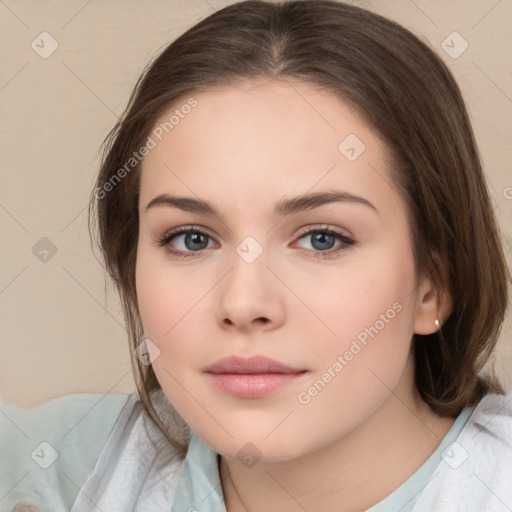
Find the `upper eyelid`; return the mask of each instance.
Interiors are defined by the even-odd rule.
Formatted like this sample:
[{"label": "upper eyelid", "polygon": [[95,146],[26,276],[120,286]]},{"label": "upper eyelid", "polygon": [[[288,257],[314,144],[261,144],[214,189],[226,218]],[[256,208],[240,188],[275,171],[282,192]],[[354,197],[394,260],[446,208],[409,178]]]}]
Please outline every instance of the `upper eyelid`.
[{"label": "upper eyelid", "polygon": [[166,238],[172,236],[177,236],[182,234],[186,234],[192,232],[198,232],[210,237],[211,238],[215,238],[207,229],[199,226],[182,226],[170,229],[163,234],[162,238]]},{"label": "upper eyelid", "polygon": [[311,232],[321,232],[326,231],[345,236],[349,239],[352,235],[345,229],[325,224],[316,224],[318,225],[307,226],[300,229],[296,236],[301,236],[305,234],[309,234]]}]

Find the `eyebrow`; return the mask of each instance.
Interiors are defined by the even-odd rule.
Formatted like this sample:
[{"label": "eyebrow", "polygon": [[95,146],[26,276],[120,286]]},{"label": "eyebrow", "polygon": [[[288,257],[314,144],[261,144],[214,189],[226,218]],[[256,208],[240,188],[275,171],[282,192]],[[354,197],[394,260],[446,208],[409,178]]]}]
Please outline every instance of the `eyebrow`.
[{"label": "eyebrow", "polygon": [[[378,213],[377,209],[371,202],[364,198],[347,192],[333,191],[327,191],[300,195],[295,197],[282,199],[277,202],[274,208],[274,215],[285,216],[313,209],[328,204],[336,202],[358,204],[366,206]],[[209,216],[220,218],[222,217],[218,210],[208,201],[188,197],[176,196],[172,196],[168,194],[161,194],[152,199],[145,208],[146,211],[153,207],[160,206],[168,206],[175,207],[184,211]]]}]

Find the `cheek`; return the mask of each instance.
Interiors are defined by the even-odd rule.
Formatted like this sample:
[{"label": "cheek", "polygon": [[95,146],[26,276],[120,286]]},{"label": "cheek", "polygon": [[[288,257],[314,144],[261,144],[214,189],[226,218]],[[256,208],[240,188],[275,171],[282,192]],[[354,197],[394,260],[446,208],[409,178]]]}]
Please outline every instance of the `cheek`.
[{"label": "cheek", "polygon": [[193,306],[207,290],[207,285],[204,286],[205,290],[201,290],[202,286],[187,273],[177,267],[165,263],[165,254],[155,254],[152,249],[139,246],[137,256],[136,275],[137,300],[146,338],[153,339],[158,344],[167,339],[171,339],[183,324],[187,322],[187,314]]},{"label": "cheek", "polygon": [[[337,271],[329,270],[324,279],[315,276],[303,286],[301,293],[308,298],[311,309],[325,323],[324,332],[329,334],[325,327],[329,327],[333,344],[343,344],[357,338],[363,343],[372,335],[396,334],[400,329],[412,327],[412,316],[415,297],[414,292],[416,284],[414,260],[406,247],[386,250],[381,247],[373,251],[369,251],[365,254],[360,253],[344,262]],[[312,294],[308,289],[317,291]],[[320,322],[314,322],[319,328]]]},{"label": "cheek", "polygon": [[191,368],[195,362],[194,356],[199,351],[194,340],[201,338],[192,334],[194,323],[190,321],[195,311],[194,306],[207,291],[199,290],[188,277],[185,281],[184,273],[155,261],[155,256],[143,248],[138,250],[136,270],[136,282],[138,306],[144,330],[144,337],[151,340],[159,349],[159,356],[151,362],[153,370],[165,394],[178,410],[190,408],[191,404],[183,390],[183,386],[187,389],[192,387],[187,378],[186,370]]},{"label": "cheek", "polygon": [[[160,350],[160,355],[153,363],[153,368],[163,388],[174,382],[171,375],[182,381],[186,372],[199,367],[208,361],[208,353],[205,349],[205,335],[211,331],[213,313],[210,306],[210,292],[218,278],[210,273],[204,272],[200,275],[195,274],[189,267],[186,271],[178,265],[169,265],[165,255],[155,255],[153,250],[143,247],[138,250],[136,270],[137,299],[145,337],[151,340]],[[208,328],[204,327],[208,321]]]},{"label": "cheek", "polygon": [[378,379],[371,370],[391,386],[395,384],[400,376],[408,356],[414,323],[415,301],[414,287],[416,283],[414,261],[406,248],[387,251],[379,251],[347,264],[337,275],[331,274],[326,286],[318,293],[310,297],[311,310],[317,311],[324,325],[316,321],[304,321],[302,328],[313,335],[314,328],[324,333],[322,342],[315,345],[318,372],[327,371],[338,361],[336,375],[343,375],[337,382],[349,381],[361,389]]},{"label": "cheek", "polygon": [[[314,372],[297,393],[295,400],[298,405],[297,416],[304,431],[315,431],[320,417],[324,439],[332,439],[347,433],[360,424],[380,407],[400,381],[409,359],[415,307],[413,290],[415,282],[414,265],[411,257],[396,258],[391,252],[386,260],[381,253],[379,259],[375,259],[372,267],[362,264],[330,282],[329,288],[324,290],[323,298],[319,295],[315,305],[318,311],[323,313],[323,319],[335,333],[322,336],[311,355],[315,362]],[[304,322],[303,328],[312,335],[314,325]],[[316,322],[317,329],[324,329]]]}]

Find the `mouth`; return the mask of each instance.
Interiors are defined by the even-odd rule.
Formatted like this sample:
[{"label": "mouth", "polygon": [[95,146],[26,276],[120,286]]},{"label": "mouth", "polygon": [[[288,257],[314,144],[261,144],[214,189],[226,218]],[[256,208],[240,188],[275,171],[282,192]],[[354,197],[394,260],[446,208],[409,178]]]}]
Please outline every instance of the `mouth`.
[{"label": "mouth", "polygon": [[274,373],[285,374],[302,372],[304,369],[295,368],[270,358],[258,355],[247,358],[243,358],[238,356],[229,356],[219,360],[205,369],[205,372],[217,374],[225,373],[234,374],[259,374]]},{"label": "mouth", "polygon": [[226,393],[239,398],[259,398],[270,394],[298,380],[306,374],[309,370],[295,368],[263,356],[255,356],[248,358],[241,358],[236,355],[221,359],[204,370],[213,386]]}]

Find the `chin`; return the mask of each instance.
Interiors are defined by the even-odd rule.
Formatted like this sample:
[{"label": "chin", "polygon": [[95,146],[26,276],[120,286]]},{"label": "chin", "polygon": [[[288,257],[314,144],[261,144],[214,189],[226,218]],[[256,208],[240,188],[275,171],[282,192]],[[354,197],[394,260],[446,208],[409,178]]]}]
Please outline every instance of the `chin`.
[{"label": "chin", "polygon": [[246,426],[228,431],[237,433],[230,437],[225,431],[219,432],[218,428],[213,431],[210,426],[193,430],[214,450],[229,460],[239,460],[249,467],[257,463],[269,464],[283,462],[299,457],[304,454],[308,447],[304,443],[303,434],[298,430],[296,434],[291,436],[289,432],[282,435],[275,433],[268,435],[271,430],[265,425],[260,428],[250,428]]}]

